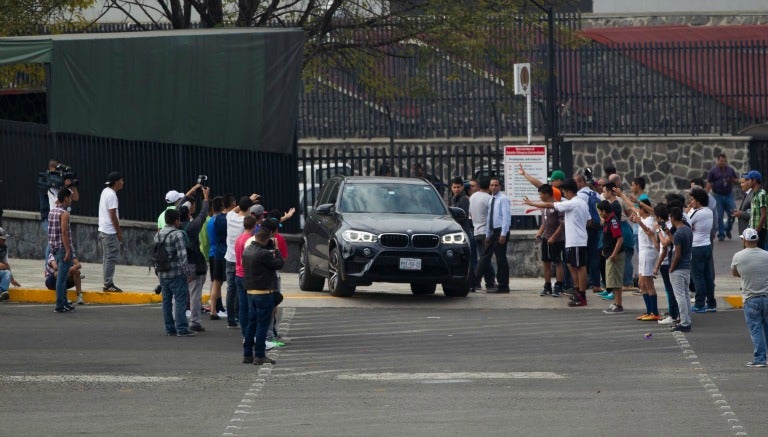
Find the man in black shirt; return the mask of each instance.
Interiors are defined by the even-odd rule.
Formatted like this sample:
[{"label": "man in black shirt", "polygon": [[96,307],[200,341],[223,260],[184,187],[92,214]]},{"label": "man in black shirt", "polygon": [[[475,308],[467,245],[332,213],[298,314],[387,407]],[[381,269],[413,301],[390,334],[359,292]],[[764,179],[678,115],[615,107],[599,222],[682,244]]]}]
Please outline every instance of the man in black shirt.
[{"label": "man in black shirt", "polygon": [[249,320],[244,341],[244,355],[243,362],[258,365],[266,363],[275,364],[275,360],[266,357],[265,344],[266,337],[275,304],[274,292],[277,288],[277,271],[283,267],[284,261],[279,251],[271,241],[272,234],[277,230],[277,223],[271,220],[267,220],[262,224],[252,240],[248,241],[242,255],[242,263],[244,271],[244,282],[248,300],[249,313]]}]

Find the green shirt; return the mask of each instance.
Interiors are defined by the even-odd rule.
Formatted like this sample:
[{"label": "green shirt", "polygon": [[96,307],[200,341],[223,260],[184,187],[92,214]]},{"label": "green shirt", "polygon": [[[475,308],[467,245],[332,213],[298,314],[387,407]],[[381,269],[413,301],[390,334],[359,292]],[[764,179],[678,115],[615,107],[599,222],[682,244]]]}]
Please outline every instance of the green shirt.
[{"label": "green shirt", "polygon": [[157,223],[158,230],[160,230],[164,228],[166,224],[165,221],[165,212],[168,210],[172,209],[176,209],[176,205],[170,205],[158,216]]},{"label": "green shirt", "polygon": [[760,221],[761,213],[761,208],[765,208],[768,209],[768,195],[765,190],[761,187],[755,194],[752,200],[751,205],[751,215],[750,226],[754,229],[758,231],[766,227],[765,223],[762,227],[758,227]]}]

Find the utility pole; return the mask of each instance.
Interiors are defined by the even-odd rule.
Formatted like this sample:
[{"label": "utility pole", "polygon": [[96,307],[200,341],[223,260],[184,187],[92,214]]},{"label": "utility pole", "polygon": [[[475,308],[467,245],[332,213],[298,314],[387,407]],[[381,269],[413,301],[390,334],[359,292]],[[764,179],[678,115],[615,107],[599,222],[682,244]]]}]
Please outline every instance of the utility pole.
[{"label": "utility pole", "polygon": [[554,18],[554,11],[551,6],[545,7],[536,0],[530,1],[546,14],[548,19],[548,45],[547,68],[547,90],[546,95],[547,105],[547,126],[546,133],[550,140],[551,158],[553,169],[559,169],[561,165],[560,160],[559,120],[556,102],[556,94],[557,86],[555,76],[555,42],[554,31],[555,27]]}]

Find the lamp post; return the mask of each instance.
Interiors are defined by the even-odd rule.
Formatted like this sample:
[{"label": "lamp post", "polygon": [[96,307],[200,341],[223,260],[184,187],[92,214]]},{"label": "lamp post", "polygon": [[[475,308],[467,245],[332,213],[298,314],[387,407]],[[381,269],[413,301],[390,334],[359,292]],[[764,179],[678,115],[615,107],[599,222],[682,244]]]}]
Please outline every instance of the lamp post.
[{"label": "lamp post", "polygon": [[546,113],[547,123],[546,133],[550,140],[551,155],[553,168],[560,169],[560,156],[559,125],[558,114],[556,104],[556,88],[557,86],[555,78],[555,49],[554,26],[554,11],[551,6],[545,7],[536,0],[531,0],[531,2],[546,14],[548,19],[548,46],[547,69],[547,91],[546,95],[547,107]]}]

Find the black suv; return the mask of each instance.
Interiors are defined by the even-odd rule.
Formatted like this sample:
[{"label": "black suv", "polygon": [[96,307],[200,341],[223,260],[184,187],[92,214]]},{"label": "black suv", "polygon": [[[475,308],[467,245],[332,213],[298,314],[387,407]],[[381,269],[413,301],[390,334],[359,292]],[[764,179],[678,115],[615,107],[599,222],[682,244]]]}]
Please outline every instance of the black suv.
[{"label": "black suv", "polygon": [[423,179],[379,177],[335,176],[325,182],[306,220],[301,247],[299,279],[300,289],[307,291],[321,291],[327,277],[330,294],[342,297],[351,296],[358,285],[370,285],[374,282],[410,283],[413,294],[433,294],[439,282],[446,296],[465,297],[469,291],[470,251],[468,237],[457,222],[464,219],[465,213],[459,208],[448,208],[433,186]]}]

